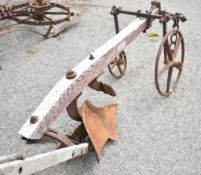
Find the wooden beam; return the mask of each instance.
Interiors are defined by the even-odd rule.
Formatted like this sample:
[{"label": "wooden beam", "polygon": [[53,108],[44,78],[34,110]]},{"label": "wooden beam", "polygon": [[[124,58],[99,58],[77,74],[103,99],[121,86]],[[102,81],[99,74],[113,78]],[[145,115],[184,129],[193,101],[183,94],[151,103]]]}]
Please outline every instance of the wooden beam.
[{"label": "wooden beam", "polygon": [[[37,122],[31,123],[29,119],[24,125],[19,132],[19,134],[26,138],[31,139],[40,139],[44,134],[47,130],[55,121],[66,108],[75,98],[91,81],[95,79],[97,75],[105,69],[113,60],[116,57],[142,32],[146,29],[147,25],[147,18],[138,18],[130,24],[119,33],[91,54],[94,56],[94,59],[89,59],[90,56],[88,56],[72,70],[76,72],[76,78],[69,80],[64,77],[59,81],[56,85],[45,98],[31,116],[35,116],[38,120]],[[152,14],[158,14],[159,10],[160,9],[156,8],[152,10]]]},{"label": "wooden beam", "polygon": [[76,157],[87,153],[88,151],[88,146],[90,146],[86,143],[81,144],[65,148],[50,152],[42,154],[36,155],[32,157],[27,158],[23,160],[18,160],[9,162],[2,164],[0,164],[0,175],[27,175],[34,174],[37,172],[56,165]]}]

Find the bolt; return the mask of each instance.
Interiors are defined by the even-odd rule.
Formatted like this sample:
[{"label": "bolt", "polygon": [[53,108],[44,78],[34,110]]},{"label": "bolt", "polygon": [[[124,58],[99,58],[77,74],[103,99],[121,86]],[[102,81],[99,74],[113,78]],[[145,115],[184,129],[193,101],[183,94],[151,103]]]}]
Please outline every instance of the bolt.
[{"label": "bolt", "polygon": [[23,168],[21,166],[18,171],[19,174],[21,174],[23,170]]},{"label": "bolt", "polygon": [[67,71],[66,78],[69,79],[74,79],[76,76],[76,72],[72,70],[68,70],[70,71]]},{"label": "bolt", "polygon": [[38,121],[38,117],[36,116],[32,116],[30,119],[30,123],[33,124],[37,123]]},{"label": "bolt", "polygon": [[121,7],[117,8],[116,6],[113,6],[111,11],[110,12],[111,15],[119,15],[119,10],[121,10]]},{"label": "bolt", "polygon": [[94,60],[96,58],[91,54],[89,58],[90,60]]}]

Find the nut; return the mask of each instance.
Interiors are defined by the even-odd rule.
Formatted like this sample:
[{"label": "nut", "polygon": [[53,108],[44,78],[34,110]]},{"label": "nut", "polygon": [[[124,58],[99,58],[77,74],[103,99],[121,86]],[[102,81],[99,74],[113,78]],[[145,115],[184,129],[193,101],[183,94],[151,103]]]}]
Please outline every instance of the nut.
[{"label": "nut", "polygon": [[89,58],[90,60],[94,60],[96,58],[91,54]]},{"label": "nut", "polygon": [[76,76],[76,72],[72,70],[68,70],[70,71],[67,71],[66,78],[69,79],[74,79]]},{"label": "nut", "polygon": [[36,124],[38,121],[38,117],[36,116],[32,116],[30,119],[30,123],[32,124]]}]

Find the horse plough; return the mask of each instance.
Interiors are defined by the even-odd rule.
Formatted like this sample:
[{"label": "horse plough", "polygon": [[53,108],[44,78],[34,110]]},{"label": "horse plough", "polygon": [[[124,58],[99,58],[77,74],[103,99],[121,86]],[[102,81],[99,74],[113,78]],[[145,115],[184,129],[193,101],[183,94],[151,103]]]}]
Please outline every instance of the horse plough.
[{"label": "horse plough", "polygon": [[[82,61],[72,70],[68,70],[66,74],[55,86],[44,99],[23,126],[19,132],[20,135],[29,142],[33,140],[39,140],[44,136],[57,140],[60,144],[57,150],[24,159],[22,155],[16,154],[0,158],[0,174],[10,175],[21,174],[31,174],[84,154],[90,151],[94,151],[99,162],[102,150],[108,139],[115,140],[117,135],[116,132],[116,121],[115,116],[117,104],[113,103],[102,107],[97,107],[87,99],[80,107],[77,102],[82,93],[83,89],[88,86],[92,89],[112,96],[116,95],[115,91],[111,86],[97,80],[104,72],[107,67],[112,76],[119,79],[125,74],[127,67],[127,57],[124,51],[127,46],[132,42],[143,32],[144,32],[152,26],[152,22],[157,19],[162,24],[163,36],[157,55],[155,65],[155,81],[156,87],[160,95],[168,97],[174,92],[181,76],[184,64],[184,39],[179,27],[179,22],[186,22],[185,16],[180,13],[171,13],[161,10],[161,6],[159,2],[153,1],[150,9],[145,12],[138,11],[136,12],[122,10],[124,9],[113,6],[110,14],[114,16],[116,35],[99,48],[93,52]],[[81,123],[71,135],[60,133],[50,128],[65,109],[73,120]],[[122,30],[120,29],[118,16],[121,14],[138,16],[135,20]],[[167,23],[173,21],[173,28],[168,31]],[[67,19],[72,14],[66,8]],[[32,2],[32,7],[36,7]],[[165,78],[165,82],[160,80]],[[49,6],[49,2],[48,4],[43,6]],[[175,79],[173,81],[173,74]],[[22,22],[27,22],[27,20]]]}]

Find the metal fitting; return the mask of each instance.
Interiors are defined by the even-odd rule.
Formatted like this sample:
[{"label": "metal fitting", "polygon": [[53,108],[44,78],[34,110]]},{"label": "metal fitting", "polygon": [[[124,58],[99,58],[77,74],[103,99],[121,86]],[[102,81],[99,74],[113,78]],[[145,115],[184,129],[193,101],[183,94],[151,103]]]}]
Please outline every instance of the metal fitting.
[{"label": "metal fitting", "polygon": [[30,123],[32,124],[36,124],[38,121],[38,117],[36,116],[32,116],[30,119]]},{"label": "metal fitting", "polygon": [[76,72],[72,70],[68,70],[70,71],[67,71],[66,76],[67,79],[74,79],[76,76]]}]

